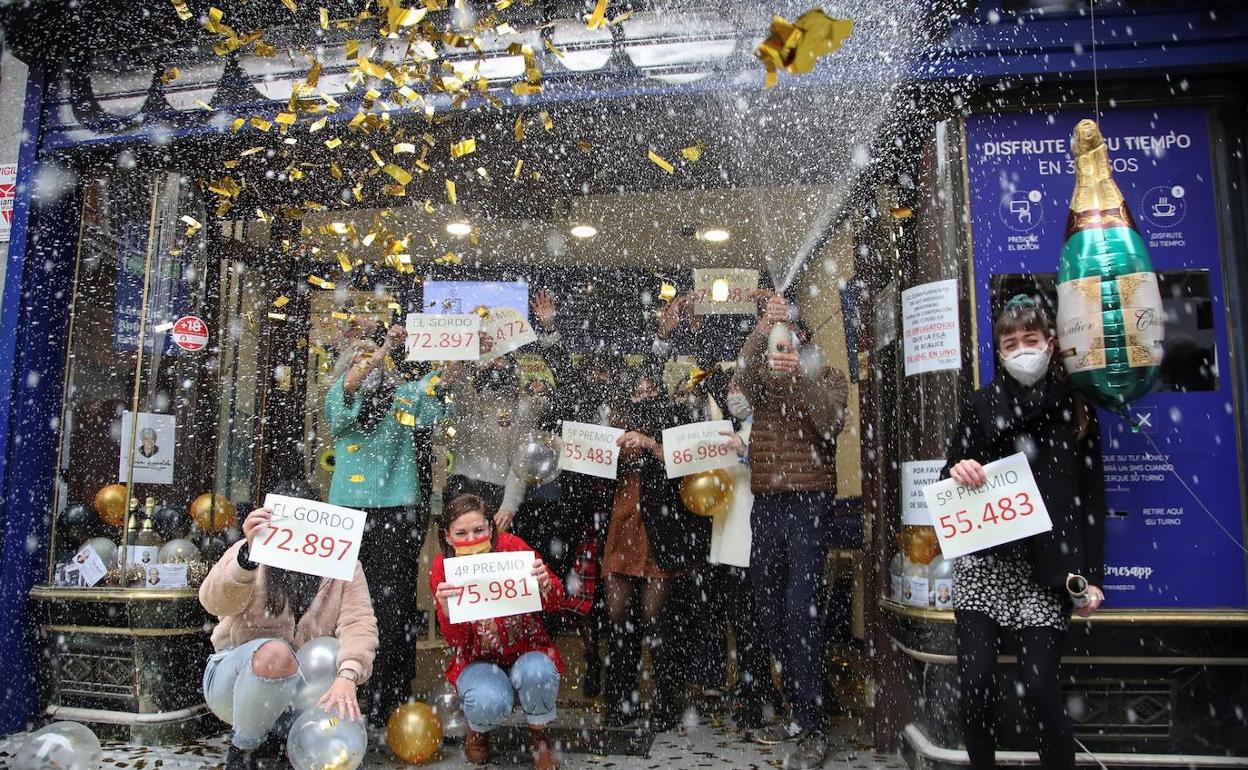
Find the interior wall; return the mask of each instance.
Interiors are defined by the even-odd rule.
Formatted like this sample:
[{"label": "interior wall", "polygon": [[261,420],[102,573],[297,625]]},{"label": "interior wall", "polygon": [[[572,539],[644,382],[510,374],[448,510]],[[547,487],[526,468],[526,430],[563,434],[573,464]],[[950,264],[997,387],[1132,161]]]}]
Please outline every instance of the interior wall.
[{"label": "interior wall", "polygon": [[[853,235],[848,227],[841,226],[811,258],[796,287],[797,304],[802,317],[814,332],[814,340],[824,351],[826,363],[849,376],[850,368],[840,290],[854,275]],[[837,443],[837,460],[838,498],[860,498],[862,491],[861,450],[859,412],[859,387],[856,381],[850,380],[845,424]]]}]

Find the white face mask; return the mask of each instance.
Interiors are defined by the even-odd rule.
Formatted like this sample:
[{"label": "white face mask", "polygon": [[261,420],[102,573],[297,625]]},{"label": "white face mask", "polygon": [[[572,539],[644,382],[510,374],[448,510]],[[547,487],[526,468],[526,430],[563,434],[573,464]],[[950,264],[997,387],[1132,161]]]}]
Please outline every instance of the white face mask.
[{"label": "white face mask", "polygon": [[729,413],[736,419],[743,420],[749,417],[752,412],[752,408],[747,399],[742,393],[728,393],[726,399],[726,403]]},{"label": "white face mask", "polygon": [[1038,348],[1022,348],[1014,351],[1003,359],[1003,364],[1008,374],[1026,387],[1031,387],[1044,378],[1049,366],[1051,355],[1048,345]]}]

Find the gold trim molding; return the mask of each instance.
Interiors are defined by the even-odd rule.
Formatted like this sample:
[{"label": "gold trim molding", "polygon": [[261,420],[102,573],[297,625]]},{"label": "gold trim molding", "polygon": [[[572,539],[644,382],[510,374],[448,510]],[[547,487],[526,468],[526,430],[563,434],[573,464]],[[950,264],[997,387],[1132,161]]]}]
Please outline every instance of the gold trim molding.
[{"label": "gold trim molding", "polygon": [[198,599],[198,590],[193,588],[158,589],[132,588],[78,588],[51,586],[34,587],[29,594],[31,598],[40,601],[118,602],[141,601],[163,601],[193,599]]},{"label": "gold trim molding", "polygon": [[47,633],[77,633],[81,634],[144,637],[165,637],[191,635],[206,633],[202,627],[192,628],[139,628],[71,625],[48,625],[40,627]]},{"label": "gold trim molding", "polygon": [[[1248,612],[1232,610],[1221,611],[1127,610],[1100,610],[1090,618],[1072,617],[1072,623],[1087,622],[1096,625],[1129,625],[1136,624],[1159,625],[1248,625]],[[880,598],[879,603],[880,609],[900,617],[952,624],[954,620],[954,612],[900,604],[889,599]]]}]

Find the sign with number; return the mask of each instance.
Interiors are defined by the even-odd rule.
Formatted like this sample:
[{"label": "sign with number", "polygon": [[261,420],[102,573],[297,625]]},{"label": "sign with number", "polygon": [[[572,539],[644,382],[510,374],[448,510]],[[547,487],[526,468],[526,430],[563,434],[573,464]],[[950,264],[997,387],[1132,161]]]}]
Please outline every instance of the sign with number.
[{"label": "sign with number", "polygon": [[988,482],[977,490],[964,487],[949,479],[925,486],[923,491],[937,534],[943,556],[947,559],[983,550],[1052,530],[1052,522],[1039,492],[1025,454],[1019,453],[983,466]]},{"label": "sign with number", "polygon": [[562,449],[559,462],[560,469],[613,480],[618,477],[618,449],[616,442],[625,431],[616,428],[564,420],[562,430]]},{"label": "sign with number", "polygon": [[258,530],[250,550],[251,561],[274,567],[346,581],[353,579],[367,516],[364,512],[320,502],[271,494],[265,497],[265,506],[274,512],[269,525]]},{"label": "sign with number", "polygon": [[739,457],[729,442],[732,437],[721,434],[734,432],[731,421],[721,420],[687,424],[663,430],[663,446],[667,478],[676,478],[704,471],[722,468],[731,468],[739,462]]},{"label": "sign with number", "polygon": [[534,551],[520,552],[496,552],[446,559],[444,563],[447,582],[462,589],[459,594],[448,601],[449,619],[453,624],[542,611],[542,604],[539,587],[532,573],[535,557]]},{"label": "sign with number", "polygon": [[694,284],[693,298],[694,302],[694,313],[698,315],[727,314],[743,314],[756,315],[758,309],[753,294],[758,288],[760,274],[758,270],[737,268],[695,268],[693,272]]},{"label": "sign with number", "polygon": [[172,341],[181,349],[194,352],[202,349],[207,346],[209,338],[208,327],[203,320],[195,316],[188,315],[180,318],[175,322],[172,331]]},{"label": "sign with number", "polygon": [[489,362],[538,340],[538,336],[524,314],[511,307],[491,307],[488,315],[482,322],[481,333],[491,337],[493,345],[489,353],[480,356],[481,362]]},{"label": "sign with number", "polygon": [[476,361],[479,357],[479,334],[481,327],[481,318],[476,314],[437,314],[409,313],[406,320],[406,328],[408,335],[406,342],[408,361]]}]

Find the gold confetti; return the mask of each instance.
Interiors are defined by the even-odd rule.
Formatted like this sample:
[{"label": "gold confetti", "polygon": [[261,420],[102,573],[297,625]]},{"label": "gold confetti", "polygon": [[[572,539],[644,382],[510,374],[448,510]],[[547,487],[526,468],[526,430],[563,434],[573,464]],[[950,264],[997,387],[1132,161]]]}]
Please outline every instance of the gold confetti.
[{"label": "gold confetti", "polygon": [[257,221],[259,221],[267,223],[271,223],[273,220],[273,215],[269,214],[262,209],[258,207],[255,209],[257,217]]},{"label": "gold confetti", "polygon": [[395,410],[394,415],[395,419],[402,425],[406,427],[415,427],[417,423],[415,415],[402,410]]},{"label": "gold confetti", "polygon": [[552,130],[554,126],[554,122],[553,120],[547,111],[542,111],[539,115],[545,130],[548,131]]},{"label": "gold confetti", "polygon": [[284,6],[292,12],[298,12],[298,7],[294,1],[295,0],[281,0]]},{"label": "gold confetti", "polygon": [[[232,133],[237,133],[246,123],[246,118],[236,118],[231,125],[231,129]],[[206,105],[204,105],[205,108],[212,109]]]},{"label": "gold confetti", "polygon": [[287,314],[274,312],[268,312],[266,316],[270,319],[280,321],[287,321]]},{"label": "gold confetti", "polygon": [[387,163],[383,165],[383,172],[390,176],[400,185],[405,186],[412,181],[412,174],[404,169],[392,163]]},{"label": "gold confetti", "polygon": [[519,96],[523,96],[539,94],[543,91],[542,86],[525,82],[518,82],[513,84],[511,90],[514,95]]},{"label": "gold confetti", "polygon": [[353,225],[347,222],[335,221],[325,226],[326,231],[332,234],[339,235],[350,235],[353,231]]},{"label": "gold confetti", "polygon": [[551,42],[548,38],[543,37],[543,42],[545,47],[558,58],[564,58],[565,53]]},{"label": "gold confetti", "polygon": [[382,187],[383,194],[392,197],[406,197],[406,189],[403,185],[397,184],[389,184]]},{"label": "gold confetti", "polygon": [[675,286],[667,282],[663,282],[660,289],[659,296],[662,301],[669,303],[677,297],[677,290]]},{"label": "gold confetti", "polygon": [[428,8],[404,8],[396,1],[389,8],[387,15],[388,24],[392,31],[405,27],[413,26],[422,21],[427,13]]},{"label": "gold confetti", "polygon": [[254,146],[239,153],[240,157],[246,157],[252,155],[257,154],[264,151],[264,146]]},{"label": "gold confetti", "polygon": [[336,137],[324,141],[325,146],[329,149],[334,149],[342,144],[342,140]]},{"label": "gold confetti", "polygon": [[403,142],[401,143],[394,143],[392,153],[394,154],[416,154],[415,145],[412,143]]},{"label": "gold confetti", "polygon": [[452,158],[459,158],[475,152],[477,147],[475,138],[467,138],[451,145],[450,150],[450,154]]},{"label": "gold confetti", "polygon": [[688,162],[695,163],[699,161],[705,148],[700,145],[695,145],[681,149],[681,154]]},{"label": "gold confetti", "polygon": [[652,150],[649,150],[647,156],[649,160],[669,174],[674,173],[674,167],[666,160]]},{"label": "gold confetti", "polygon": [[608,0],[597,0],[594,8],[587,20],[587,25],[588,29],[595,30],[601,28],[604,23]]},{"label": "gold confetti", "polygon": [[338,251],[337,256],[340,266],[344,272],[349,272],[352,270],[353,266],[346,252]]},{"label": "gold confetti", "polygon": [[284,295],[280,295],[274,300],[273,305],[278,308],[282,308],[290,301],[288,297]]},{"label": "gold confetti", "polygon": [[349,321],[354,320],[354,315],[350,313],[339,311],[331,312],[331,318],[336,320],[340,320]]},{"label": "gold confetti", "polygon": [[335,283],[315,275],[310,275],[307,279],[308,283],[323,289],[331,290],[335,288]]},{"label": "gold confetti", "polygon": [[494,6],[496,10],[500,11],[505,10],[512,5],[513,0],[496,0]]},{"label": "gold confetti", "polygon": [[181,75],[179,68],[175,66],[171,66],[162,73],[161,78],[161,83],[168,84],[178,79]]},{"label": "gold confetti", "polygon": [[360,474],[354,474],[350,476],[350,481],[353,483],[362,483],[365,481],[365,477]]},{"label": "gold confetti", "polygon": [[207,111],[213,111],[213,108],[207,103],[197,98],[194,102],[196,106]]},{"label": "gold confetti", "polygon": [[513,171],[513,179],[518,180],[520,176],[524,163],[524,159],[517,159]]},{"label": "gold confetti", "polygon": [[182,21],[187,21],[193,18],[193,14],[189,9],[185,0],[172,0],[172,4],[177,14],[178,18]]},{"label": "gold confetti", "polygon": [[186,236],[191,237],[195,235],[202,227],[202,223],[201,223],[189,215],[182,215],[179,220],[187,225]]},{"label": "gold confetti", "polygon": [[258,129],[264,132],[270,131],[272,124],[267,120],[257,116],[249,119],[249,124]]},{"label": "gold confetti", "polygon": [[274,121],[280,125],[287,126],[292,125],[296,122],[297,116],[294,112],[279,112],[275,117]]},{"label": "gold confetti", "polygon": [[779,69],[791,74],[803,74],[812,71],[817,60],[837,50],[853,32],[852,20],[830,18],[819,9],[815,8],[808,11],[792,23],[779,16],[773,18],[769,36],[755,49],[755,54],[762,62],[766,72],[765,87],[769,88],[777,82]]},{"label": "gold confetti", "polygon": [[446,184],[446,191],[449,202],[454,205],[457,204],[457,192],[455,182],[447,177],[445,184]]},{"label": "gold confetti", "polygon": [[328,10],[325,6],[318,9],[319,15],[319,20],[322,30],[329,30],[329,25]]},{"label": "gold confetti", "polygon": [[516,142],[521,142],[525,139],[524,120],[523,116],[518,116],[515,121],[513,129]]},{"label": "gold confetti", "polygon": [[583,140],[578,140],[576,143],[578,149],[584,153],[588,153],[592,152],[593,146],[589,141]]}]

